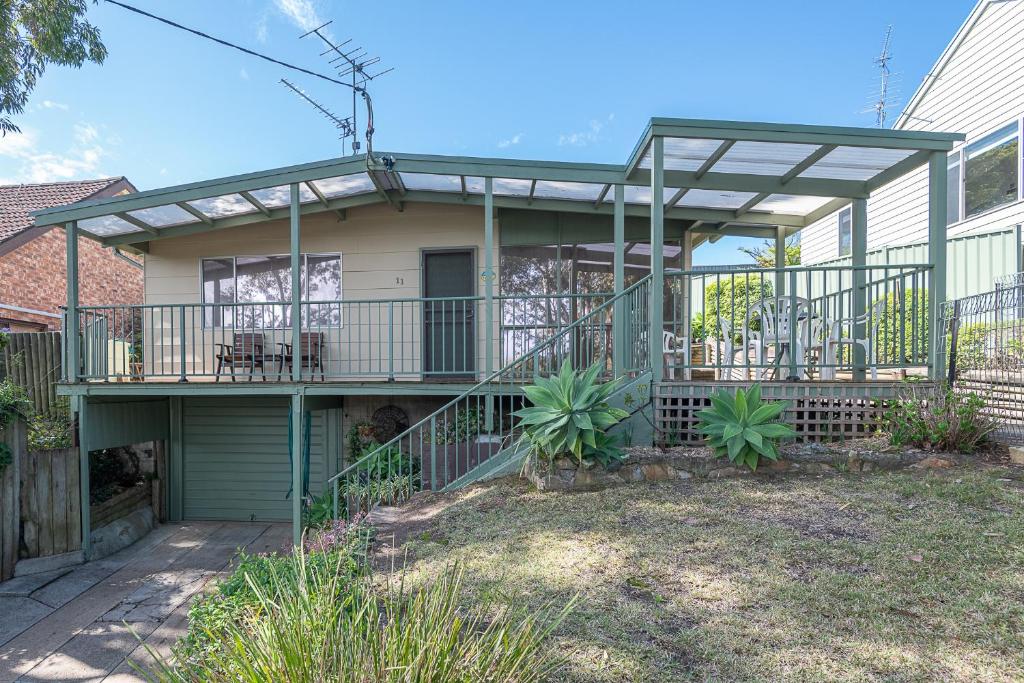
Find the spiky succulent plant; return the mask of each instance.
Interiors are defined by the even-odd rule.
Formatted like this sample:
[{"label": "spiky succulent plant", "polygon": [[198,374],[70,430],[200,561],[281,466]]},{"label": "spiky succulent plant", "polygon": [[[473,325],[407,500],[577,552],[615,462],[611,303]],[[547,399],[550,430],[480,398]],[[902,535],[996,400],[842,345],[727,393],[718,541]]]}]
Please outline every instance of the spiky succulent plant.
[{"label": "spiky succulent plant", "polygon": [[700,421],[697,427],[718,457],[726,457],[734,464],[756,470],[761,457],[774,461],[778,459],[778,440],[795,437],[797,433],[789,426],[778,422],[777,419],[786,406],[780,402],[767,402],[762,400],[760,384],[755,383],[748,389],[737,388],[733,393],[723,389],[709,396],[713,407],[696,413]]}]

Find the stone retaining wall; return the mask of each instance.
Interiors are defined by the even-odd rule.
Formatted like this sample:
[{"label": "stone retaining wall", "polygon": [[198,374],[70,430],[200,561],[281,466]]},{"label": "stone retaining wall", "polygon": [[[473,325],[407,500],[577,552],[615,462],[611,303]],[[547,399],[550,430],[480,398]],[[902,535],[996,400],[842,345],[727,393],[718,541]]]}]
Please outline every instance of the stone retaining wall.
[{"label": "stone retaining wall", "polygon": [[839,444],[808,443],[783,445],[778,462],[763,461],[756,472],[734,466],[725,458],[716,458],[708,447],[663,449],[635,448],[628,450],[629,458],[620,469],[611,472],[598,465],[586,462],[577,467],[576,461],[568,458],[557,459],[551,468],[528,466],[524,474],[539,490],[592,490],[634,482],[651,482],[681,479],[709,479],[745,476],[771,476],[785,474],[828,474],[899,470],[904,468],[941,469],[959,465],[960,458],[953,454],[935,454],[912,449],[889,449],[876,438]]}]

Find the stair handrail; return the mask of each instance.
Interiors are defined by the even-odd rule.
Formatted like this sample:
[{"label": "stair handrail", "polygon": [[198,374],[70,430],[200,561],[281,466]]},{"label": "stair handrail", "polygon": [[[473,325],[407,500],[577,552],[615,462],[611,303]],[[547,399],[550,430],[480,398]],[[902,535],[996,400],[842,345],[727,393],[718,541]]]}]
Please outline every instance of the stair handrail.
[{"label": "stair handrail", "polygon": [[[508,372],[511,368],[533,357],[542,351],[553,346],[581,327],[587,321],[592,319],[614,307],[616,303],[624,299],[651,281],[652,275],[648,274],[548,338],[533,347],[477,383],[430,414],[344,468],[325,482],[326,486],[331,486],[333,490],[334,517],[338,518],[338,506],[339,484],[342,478],[348,476],[370,462],[379,454],[425,426],[437,416],[446,412],[460,402],[478,393],[484,387]],[[648,354],[653,353],[653,347],[649,347]]]}]

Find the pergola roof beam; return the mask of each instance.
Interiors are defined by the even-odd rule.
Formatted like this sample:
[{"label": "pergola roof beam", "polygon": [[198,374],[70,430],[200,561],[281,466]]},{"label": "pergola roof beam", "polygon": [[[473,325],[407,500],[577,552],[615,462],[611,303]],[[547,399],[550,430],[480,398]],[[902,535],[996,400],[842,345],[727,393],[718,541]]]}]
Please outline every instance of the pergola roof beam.
[{"label": "pergola roof beam", "polygon": [[270,213],[269,209],[266,206],[247,191],[242,191],[238,193],[261,213],[269,217]]},{"label": "pergola roof beam", "polygon": [[689,190],[689,188],[681,188],[675,192],[669,200],[665,203],[665,207],[668,208],[674,207],[678,202]]},{"label": "pergola roof beam", "polygon": [[832,145],[823,145],[813,152],[783,175],[780,179],[781,184],[785,185],[808,169],[827,155],[839,147],[833,143]]},{"label": "pergola roof beam", "polygon": [[594,207],[597,208],[601,205],[608,193],[612,186],[611,184],[605,184],[594,203]]},{"label": "pergola roof beam", "polygon": [[468,198],[466,179],[465,175],[460,175],[460,179],[461,195],[464,202]]},{"label": "pergola roof beam", "polygon": [[326,197],[314,183],[310,181],[304,183],[309,190],[315,195],[317,199],[325,208],[328,207],[328,201]]},{"label": "pergola roof beam", "polygon": [[127,213],[121,212],[113,214],[118,218],[152,235],[157,235],[158,231],[155,227]]},{"label": "pergola roof beam", "polygon": [[200,211],[186,202],[178,202],[174,204],[194,217],[195,217],[203,223],[207,225],[213,225],[213,218]]},{"label": "pergola roof beam", "polygon": [[531,182],[530,188],[527,199],[527,204],[529,205],[533,203],[536,188],[537,180],[533,179]]},{"label": "pergola roof beam", "polygon": [[762,192],[755,195],[735,210],[735,216],[738,217],[743,215],[753,208],[769,196],[769,193]]},{"label": "pergola roof beam", "polygon": [[718,147],[701,165],[694,174],[694,178],[699,180],[728,152],[735,143],[733,140],[724,140]]},{"label": "pergola roof beam", "polygon": [[649,124],[650,134],[656,136],[747,141],[850,146],[895,149],[911,149],[950,150],[955,142],[961,139],[960,134],[928,131],[914,131],[872,128],[816,125],[662,118],[654,117]]}]

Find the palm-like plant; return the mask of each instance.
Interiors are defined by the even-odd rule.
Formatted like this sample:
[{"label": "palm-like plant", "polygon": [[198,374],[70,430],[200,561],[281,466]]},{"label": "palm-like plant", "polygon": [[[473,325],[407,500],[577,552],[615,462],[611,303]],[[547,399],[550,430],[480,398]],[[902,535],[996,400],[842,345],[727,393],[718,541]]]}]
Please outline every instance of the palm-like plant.
[{"label": "palm-like plant", "polygon": [[777,443],[779,439],[796,437],[796,432],[790,426],[775,421],[786,407],[782,402],[762,402],[760,385],[756,383],[746,390],[737,389],[734,394],[721,390],[711,395],[712,408],[696,413],[700,420],[697,427],[718,457],[727,457],[735,465],[744,465],[756,471],[760,456],[773,461],[778,459]]},{"label": "palm-like plant", "polygon": [[537,379],[535,385],[524,387],[524,392],[533,405],[514,412],[524,430],[523,437],[532,456],[552,460],[560,455],[571,454],[581,461],[585,455],[593,455],[595,449],[615,444],[609,440],[600,438],[607,430],[629,415],[626,411],[609,406],[607,401],[619,385],[618,379],[598,384],[597,379],[602,367],[596,363],[582,373],[576,373],[570,363],[565,363],[557,376]]}]

